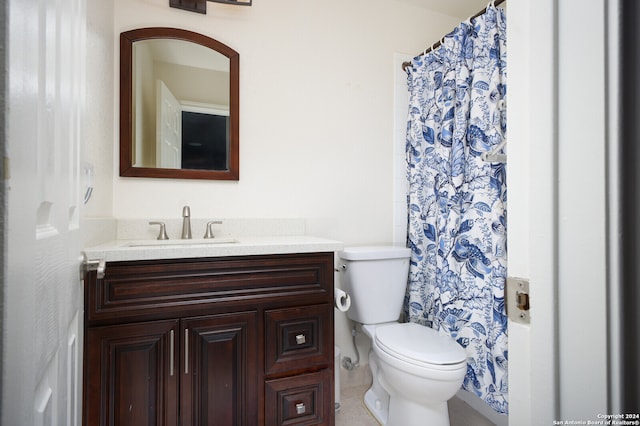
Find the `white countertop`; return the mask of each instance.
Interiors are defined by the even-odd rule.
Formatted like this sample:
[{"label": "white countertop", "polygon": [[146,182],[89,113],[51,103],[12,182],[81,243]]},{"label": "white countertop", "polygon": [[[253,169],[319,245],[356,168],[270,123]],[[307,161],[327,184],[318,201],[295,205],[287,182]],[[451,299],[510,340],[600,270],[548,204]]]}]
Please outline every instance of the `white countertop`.
[{"label": "white countertop", "polygon": [[151,240],[119,240],[87,248],[84,251],[88,260],[103,260],[107,262],[120,261],[212,257],[254,255],[323,252],[334,252],[343,248],[343,243],[339,241],[303,235],[304,236],[288,236],[221,238],[209,240],[200,239],[186,240],[167,240],[163,241]]}]

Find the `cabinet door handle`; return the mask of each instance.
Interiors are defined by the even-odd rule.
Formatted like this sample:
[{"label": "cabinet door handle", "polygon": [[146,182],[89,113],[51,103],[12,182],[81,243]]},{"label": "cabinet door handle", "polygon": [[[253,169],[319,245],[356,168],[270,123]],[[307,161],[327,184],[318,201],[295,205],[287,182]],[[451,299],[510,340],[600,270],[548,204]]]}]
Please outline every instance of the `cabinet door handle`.
[{"label": "cabinet door handle", "polygon": [[189,370],[189,333],[188,329],[185,329],[184,344],[185,342],[185,374],[188,374]]},{"label": "cabinet door handle", "polygon": [[296,335],[295,340],[296,338],[296,344],[299,345],[306,343],[306,336],[303,334],[298,334],[300,335]]},{"label": "cabinet door handle", "polygon": [[174,376],[174,330],[170,330],[170,376]]},{"label": "cabinet door handle", "polygon": [[297,403],[295,406],[296,410],[296,414],[299,415],[306,413],[306,407],[304,403]]}]

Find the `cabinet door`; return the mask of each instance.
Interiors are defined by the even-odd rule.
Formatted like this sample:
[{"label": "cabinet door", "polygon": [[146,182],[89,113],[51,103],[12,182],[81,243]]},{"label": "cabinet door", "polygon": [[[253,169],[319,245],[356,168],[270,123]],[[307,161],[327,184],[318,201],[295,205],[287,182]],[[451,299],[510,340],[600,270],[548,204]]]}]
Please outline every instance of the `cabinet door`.
[{"label": "cabinet door", "polygon": [[92,426],[96,425],[143,426],[170,426],[177,425],[177,377],[177,344],[178,320],[171,320],[134,324],[89,328],[87,334],[87,354],[85,370],[85,424]]},{"label": "cabinet door", "polygon": [[182,426],[197,425],[236,426],[246,425],[251,426],[257,424],[258,375],[257,330],[257,312],[245,312],[243,313],[225,314],[185,319],[181,321],[181,337],[184,350],[181,359],[181,422]]}]

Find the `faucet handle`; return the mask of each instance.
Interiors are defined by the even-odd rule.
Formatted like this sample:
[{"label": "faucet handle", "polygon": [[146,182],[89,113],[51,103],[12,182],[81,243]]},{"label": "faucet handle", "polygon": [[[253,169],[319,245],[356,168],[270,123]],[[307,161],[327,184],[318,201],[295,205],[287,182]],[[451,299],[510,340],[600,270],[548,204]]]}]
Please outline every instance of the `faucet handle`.
[{"label": "faucet handle", "polygon": [[153,221],[149,222],[149,225],[160,225],[159,234],[157,238],[159,240],[168,240],[169,238],[166,232],[166,228],[165,223],[161,222],[160,222]]},{"label": "faucet handle", "polygon": [[212,227],[210,227],[214,224],[222,224],[222,221],[208,221],[206,225],[206,231],[204,237],[206,239],[215,238],[215,236],[213,234]]}]

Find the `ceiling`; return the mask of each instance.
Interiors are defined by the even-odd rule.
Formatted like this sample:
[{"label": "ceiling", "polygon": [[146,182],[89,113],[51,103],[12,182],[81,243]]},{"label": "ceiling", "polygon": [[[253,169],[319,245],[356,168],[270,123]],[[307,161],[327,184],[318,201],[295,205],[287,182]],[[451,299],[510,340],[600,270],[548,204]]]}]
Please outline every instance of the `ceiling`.
[{"label": "ceiling", "polygon": [[396,0],[408,3],[443,14],[451,16],[457,17],[463,20],[475,14],[485,8],[490,2],[490,0]]}]

